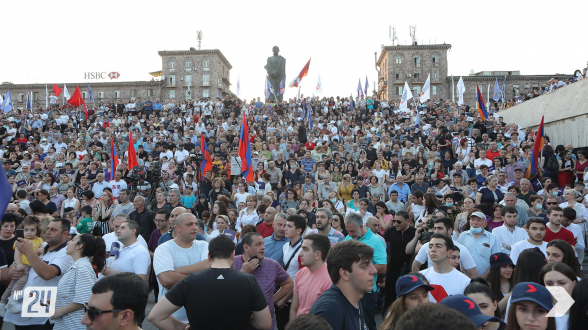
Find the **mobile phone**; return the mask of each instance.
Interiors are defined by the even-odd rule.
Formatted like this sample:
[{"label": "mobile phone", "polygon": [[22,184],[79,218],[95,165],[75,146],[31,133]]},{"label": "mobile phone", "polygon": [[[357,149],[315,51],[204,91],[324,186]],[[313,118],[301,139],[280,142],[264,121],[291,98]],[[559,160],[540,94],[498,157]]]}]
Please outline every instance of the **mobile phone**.
[{"label": "mobile phone", "polygon": [[18,240],[19,237],[24,239],[24,230],[22,229],[16,229],[15,232],[15,236]]},{"label": "mobile phone", "polygon": [[250,262],[255,259],[259,259],[258,258],[257,256],[253,256],[247,261]]}]

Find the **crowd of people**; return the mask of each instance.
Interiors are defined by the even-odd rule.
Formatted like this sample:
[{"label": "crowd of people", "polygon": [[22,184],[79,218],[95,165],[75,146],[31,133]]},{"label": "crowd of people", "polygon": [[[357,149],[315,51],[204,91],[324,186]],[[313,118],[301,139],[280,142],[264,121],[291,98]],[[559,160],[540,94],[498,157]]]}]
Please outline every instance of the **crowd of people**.
[{"label": "crowd of people", "polygon": [[[445,100],[424,102],[402,112],[393,100],[301,97],[278,103],[239,100],[153,101],[114,102],[89,108],[87,120],[82,110],[54,105],[0,114],[1,158],[13,194],[0,230],[0,271],[4,292],[0,301],[0,316],[22,329],[138,329],[146,318],[160,329],[185,329],[187,325],[204,329],[377,329],[376,319],[381,312],[382,329],[579,329],[588,322],[586,287],[581,268],[585,253],[588,188],[587,154],[569,144],[553,146],[548,136],[541,156],[532,163],[533,130],[508,122],[495,112],[484,122],[474,109]],[[22,317],[22,289],[45,286],[58,287],[53,317]],[[567,314],[548,319],[544,316],[554,305],[548,286],[562,286],[577,302]],[[243,178],[239,144],[250,144],[253,180]],[[211,170],[202,171],[201,146],[205,141],[211,157]],[[148,316],[145,310],[150,290],[157,302]],[[249,141],[240,141],[242,121],[247,120]],[[129,169],[130,156],[136,155],[137,166]],[[539,165],[530,172],[530,163]]]},{"label": "crowd of people", "polygon": [[560,80],[558,76],[550,79],[539,87],[534,87],[533,90],[526,93],[521,93],[515,90],[515,96],[511,99],[507,100],[504,105],[505,109],[543,95],[551,93],[557,90],[570,84],[575,83],[581,80],[586,78],[588,68],[585,68],[581,71],[576,69],[574,73],[569,79]]}]

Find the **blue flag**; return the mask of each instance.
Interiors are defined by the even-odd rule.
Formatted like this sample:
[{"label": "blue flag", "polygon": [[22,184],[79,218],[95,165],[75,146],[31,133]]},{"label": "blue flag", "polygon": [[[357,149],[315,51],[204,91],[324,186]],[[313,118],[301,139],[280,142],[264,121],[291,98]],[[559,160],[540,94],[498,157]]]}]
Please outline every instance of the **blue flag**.
[{"label": "blue flag", "polygon": [[350,98],[350,104],[349,109],[351,112],[354,108],[353,99],[352,94]]},{"label": "blue flag", "polygon": [[419,111],[417,106],[417,111],[415,123],[415,128],[420,128],[420,116]]},{"label": "blue flag", "polygon": [[[6,173],[3,168],[3,166],[0,166],[0,220],[6,212],[7,207],[10,202],[12,194],[12,187],[9,182]],[[9,95],[7,93],[7,98]]]},{"label": "blue flag", "polygon": [[360,79],[359,78],[357,90],[358,94],[357,96],[359,99],[360,95],[363,95],[363,92]]},{"label": "blue flag", "polygon": [[286,77],[285,75],[284,77],[280,83],[278,95],[283,95],[285,91],[285,87]]},{"label": "blue flag", "polygon": [[10,91],[7,91],[6,97],[4,99],[1,105],[0,106],[0,110],[4,111],[5,113],[9,112],[13,110],[13,103],[11,97]]},{"label": "blue flag", "polygon": [[499,83],[497,78],[496,77],[495,84],[493,92],[493,96],[492,99],[496,102],[500,101],[500,92],[501,92]]},{"label": "blue flag", "polygon": [[266,101],[267,100],[270,99],[271,93],[271,84],[269,80],[269,77],[266,76],[265,92],[264,92]]},{"label": "blue flag", "polygon": [[311,104],[308,104],[308,125],[309,131],[311,131],[313,126],[312,119],[312,108]]},{"label": "blue flag", "polygon": [[502,93],[501,98],[502,102],[504,102],[506,97],[505,90],[506,81],[506,77],[505,75],[503,82],[502,89]]},{"label": "blue flag", "polygon": [[31,110],[32,110],[32,92],[28,92],[30,93],[27,93],[27,100],[26,109]]},{"label": "blue flag", "polygon": [[93,96],[91,88],[89,82],[88,83],[89,99],[93,101]]},{"label": "blue flag", "polygon": [[221,99],[220,98],[220,89],[218,89],[217,92],[217,98]]},{"label": "blue flag", "polygon": [[366,74],[365,88],[365,92],[364,94],[367,98],[368,94],[368,87],[369,87],[367,75]]}]

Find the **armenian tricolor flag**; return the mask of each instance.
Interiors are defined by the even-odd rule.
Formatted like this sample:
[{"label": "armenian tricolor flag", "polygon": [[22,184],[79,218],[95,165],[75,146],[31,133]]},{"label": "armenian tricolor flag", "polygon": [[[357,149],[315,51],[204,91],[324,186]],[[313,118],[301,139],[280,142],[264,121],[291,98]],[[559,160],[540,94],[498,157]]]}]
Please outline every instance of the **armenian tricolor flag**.
[{"label": "armenian tricolor flag", "polygon": [[488,114],[482,95],[480,91],[479,86],[475,86],[477,87],[477,108],[480,116],[485,122],[488,118]]},{"label": "armenian tricolor flag", "polygon": [[251,151],[250,147],[249,134],[249,130],[246,117],[244,114],[241,129],[240,139],[239,146],[239,155],[242,161],[241,164],[241,173],[247,181],[254,182],[252,162]]},{"label": "armenian tricolor flag", "polygon": [[539,159],[540,153],[544,147],[544,116],[543,116],[537,132],[535,136],[534,144],[529,166],[526,173],[526,178],[529,178],[535,174],[537,170]]},{"label": "armenian tricolor flag", "polygon": [[203,160],[201,164],[201,175],[204,176],[207,172],[212,170],[212,159],[208,148],[206,142],[204,133],[201,133],[201,152],[203,156]]}]

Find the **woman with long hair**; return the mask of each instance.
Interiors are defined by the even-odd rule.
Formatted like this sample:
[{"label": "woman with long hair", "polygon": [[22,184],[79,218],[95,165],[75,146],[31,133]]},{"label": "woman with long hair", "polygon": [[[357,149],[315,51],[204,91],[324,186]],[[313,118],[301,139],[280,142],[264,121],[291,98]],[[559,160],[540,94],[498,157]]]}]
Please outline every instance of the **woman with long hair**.
[{"label": "woman with long hair", "polygon": [[384,313],[385,318],[379,330],[392,330],[396,328],[398,321],[405,312],[423,303],[429,303],[429,291],[435,290],[432,286],[428,285],[428,281],[419,273],[410,273],[410,274],[402,276],[398,279],[395,286],[396,287],[397,298]]},{"label": "woman with long hair", "polygon": [[[506,318],[507,324],[506,330],[557,330],[555,319],[551,317],[547,317],[547,313],[552,309],[554,305],[550,292],[543,286],[535,283],[523,282],[516,285],[513,290],[511,303],[509,306],[509,311]],[[529,285],[533,286],[533,290],[529,289]]]},{"label": "woman with long hair", "polygon": [[59,281],[55,303],[55,312],[51,318],[55,321],[54,329],[63,330],[67,330],[72,329],[72,324],[80,324],[85,312],[84,311],[82,301],[88,301],[92,293],[91,289],[98,279],[97,274],[102,271],[105,265],[106,248],[104,240],[100,237],[96,238],[89,234],[78,235],[67,243],[66,254],[72,257],[74,264],[64,273]]},{"label": "woman with long hair", "polygon": [[[376,196],[380,196],[380,201],[384,201],[386,192],[384,189],[383,185],[376,176],[377,175],[372,175],[369,180],[370,180],[370,184],[368,186],[368,197],[371,201],[371,197],[375,195]],[[387,179],[387,174],[385,178]]]},{"label": "woman with long hair", "polygon": [[434,194],[428,193],[424,195],[423,200],[425,208],[421,212],[417,219],[415,221],[415,226],[417,226],[421,223],[424,223],[439,210],[439,203],[437,199]]},{"label": "woman with long hair", "polygon": [[257,208],[258,200],[256,196],[251,195],[247,197],[246,202],[246,208],[240,212],[239,217],[237,221],[236,229],[240,232],[245,225],[249,224],[256,225],[260,220],[260,219],[257,213]]},{"label": "woman with long hair", "polygon": [[480,310],[483,315],[492,316],[496,317],[501,318],[500,310],[498,307],[498,302],[488,283],[483,279],[479,277],[475,277],[471,282],[464,290],[464,295],[468,297],[474,301],[478,306]]},{"label": "woman with long hair", "polygon": [[351,193],[351,197],[352,197],[346,205],[347,212],[352,211],[358,211],[360,206],[360,193],[359,189],[354,188]]},{"label": "woman with long hair", "polygon": [[492,230],[497,227],[501,226],[505,223],[504,222],[502,218],[501,211],[503,207],[501,204],[493,204],[491,210],[491,218],[487,223],[488,227]]},{"label": "woman with long hair", "polygon": [[569,243],[560,239],[556,239],[551,241],[547,244],[546,253],[546,259],[548,263],[560,262],[565,264],[569,266],[574,272],[578,278],[582,278],[583,274],[580,267],[580,264],[573,248]]},{"label": "woman with long hair", "polygon": [[331,225],[334,229],[340,232],[346,237],[348,233],[344,225],[344,217],[340,213],[334,212],[333,213],[333,219]]},{"label": "woman with long hair", "polygon": [[98,236],[102,236],[110,232],[109,219],[115,207],[114,203],[114,199],[111,192],[108,190],[104,190],[93,215],[94,225],[93,235]]},{"label": "woman with long hair", "polygon": [[[207,223],[208,231],[209,233],[216,229],[216,228],[217,222],[216,224],[217,218],[221,215],[228,216],[228,210],[225,203],[222,202],[217,200],[213,204],[210,217]],[[230,222],[228,222],[227,225],[230,225]]]},{"label": "woman with long hair", "polygon": [[377,202],[375,206],[376,212],[375,217],[377,217],[379,221],[378,228],[379,231],[382,236],[386,230],[392,225],[393,216],[388,209],[388,208],[384,202],[380,201],[378,202]]},{"label": "woman with long hair", "polygon": [[352,184],[351,175],[349,174],[344,174],[342,178],[344,178],[343,179],[341,183],[339,183],[337,191],[340,200],[341,199],[345,203],[351,200],[352,198],[352,193],[355,187],[353,183]]},{"label": "woman with long hair", "polygon": [[[578,279],[572,269],[566,264],[558,262],[549,263],[542,268],[539,275],[540,277],[540,284],[546,287],[562,287],[571,297],[574,286],[578,283]],[[564,316],[556,316],[555,319],[557,329],[568,329],[569,309]]]},{"label": "woman with long hair", "polygon": [[571,153],[569,150],[565,150],[560,154],[562,158],[558,160],[558,180],[560,188],[565,188],[567,184],[572,184],[574,175],[575,165],[575,161],[571,157]]},{"label": "woman with long hair", "polygon": [[496,299],[501,300],[502,298],[510,293],[513,287],[513,280],[514,264],[511,259],[510,256],[504,253],[497,253],[490,256],[490,270],[487,279],[489,285]]}]

